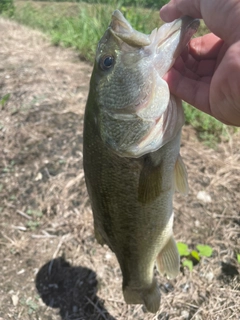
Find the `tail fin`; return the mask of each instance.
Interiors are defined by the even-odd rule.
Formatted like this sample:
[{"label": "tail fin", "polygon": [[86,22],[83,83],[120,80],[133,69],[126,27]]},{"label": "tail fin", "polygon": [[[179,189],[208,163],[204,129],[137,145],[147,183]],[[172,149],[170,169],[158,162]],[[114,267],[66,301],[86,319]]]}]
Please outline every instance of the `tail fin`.
[{"label": "tail fin", "polygon": [[130,286],[126,286],[123,290],[124,299],[127,304],[144,304],[147,310],[152,313],[156,313],[159,309],[160,305],[160,298],[161,298],[159,289],[157,283],[155,279],[153,279],[153,281],[152,285],[148,288],[131,288]]},{"label": "tail fin", "polygon": [[158,255],[157,260],[157,265],[158,269],[161,274],[167,274],[168,278],[174,278],[178,275],[180,266],[180,259],[177,247],[174,239],[172,235],[167,243]]}]

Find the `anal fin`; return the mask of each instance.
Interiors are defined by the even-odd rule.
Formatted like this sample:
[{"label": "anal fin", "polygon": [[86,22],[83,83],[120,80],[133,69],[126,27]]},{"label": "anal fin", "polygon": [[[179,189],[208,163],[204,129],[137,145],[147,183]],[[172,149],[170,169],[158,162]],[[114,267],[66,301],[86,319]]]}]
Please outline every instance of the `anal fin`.
[{"label": "anal fin", "polygon": [[181,193],[185,195],[188,193],[189,187],[188,189],[187,171],[185,167],[184,163],[179,153],[175,166],[174,175],[174,181],[175,189]]},{"label": "anal fin", "polygon": [[180,267],[180,259],[178,251],[175,240],[174,239],[172,235],[167,243],[158,255],[157,258],[157,266],[159,271],[162,275],[166,274],[168,278],[174,278],[178,275]]}]

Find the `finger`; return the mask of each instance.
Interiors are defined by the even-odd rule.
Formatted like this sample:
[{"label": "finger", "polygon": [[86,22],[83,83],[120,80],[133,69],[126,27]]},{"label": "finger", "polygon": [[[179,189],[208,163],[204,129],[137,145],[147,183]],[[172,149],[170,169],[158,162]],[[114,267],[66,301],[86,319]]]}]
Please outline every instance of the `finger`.
[{"label": "finger", "polygon": [[177,58],[173,66],[173,68],[180,72],[183,75],[191,79],[199,79],[203,77],[208,77],[213,76],[215,69],[216,64],[216,60],[213,59],[198,61],[194,59],[191,55],[188,55],[187,59],[184,55],[184,57],[181,56]]},{"label": "finger", "polygon": [[224,41],[212,33],[210,33],[200,37],[199,37],[192,39],[189,43],[189,52],[194,58],[198,60],[207,59],[216,59],[221,49],[224,44]]},{"label": "finger", "polygon": [[183,11],[177,10],[179,9],[175,6],[174,5],[173,1],[170,2],[162,7],[160,10],[160,15],[161,19],[165,22],[170,22],[176,19],[181,17],[183,15],[182,12]]},{"label": "finger", "polygon": [[195,0],[191,0],[191,5],[189,5],[189,0],[171,0],[170,2],[161,8],[160,13],[160,17],[166,22],[170,22],[174,20],[175,19],[179,18],[184,15],[188,15],[194,18],[202,18],[201,12],[199,6],[199,1]]},{"label": "finger", "polygon": [[194,59],[194,64],[192,65],[191,66],[189,61],[186,65],[186,68],[197,75],[202,78],[202,77],[213,76],[215,69],[216,64],[216,60],[204,60],[197,62]]},{"label": "finger", "polygon": [[[182,63],[184,63],[185,72],[188,71],[196,75],[196,79],[201,77],[212,76],[216,68],[216,59],[212,59],[200,60],[201,61],[196,60],[193,56],[189,54],[186,60],[186,57],[184,62],[182,59]],[[180,71],[176,65],[176,62],[174,65],[174,68]],[[186,76],[188,75],[186,73],[182,73]]]},{"label": "finger", "polygon": [[[192,70],[186,68],[186,63],[182,58],[181,56],[177,58],[172,68],[173,68],[186,77],[187,77],[191,79],[195,79],[195,80],[199,79],[199,76],[195,73],[197,72],[190,71]],[[164,75],[164,79],[166,80],[168,80],[168,75],[166,79]]]},{"label": "finger", "polygon": [[173,68],[163,77],[168,83],[170,91],[173,94],[202,111],[206,113],[211,115],[211,111],[209,101],[209,94],[210,86],[209,81],[204,81],[207,79],[199,79],[197,80],[188,78],[183,75],[178,71]]},{"label": "finger", "polygon": [[225,123],[237,126],[240,126],[240,42],[232,45],[226,53],[224,58],[219,65],[212,79],[210,94],[210,101],[212,113],[216,118]]}]

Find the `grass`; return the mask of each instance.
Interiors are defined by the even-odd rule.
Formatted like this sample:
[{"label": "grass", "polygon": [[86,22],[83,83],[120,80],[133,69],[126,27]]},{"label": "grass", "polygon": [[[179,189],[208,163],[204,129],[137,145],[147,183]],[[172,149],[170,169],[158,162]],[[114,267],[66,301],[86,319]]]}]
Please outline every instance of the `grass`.
[{"label": "grass", "polygon": [[[138,6],[148,8],[157,8],[161,7],[167,3],[169,1],[167,0],[158,0],[156,4],[156,0],[122,0],[117,2],[124,6]],[[85,0],[84,2],[92,4],[95,4],[96,2],[99,4],[111,4],[115,1],[109,0]],[[70,0],[67,2],[74,2],[78,3],[83,1],[81,0]],[[57,0],[54,2],[65,2],[65,0]],[[53,0],[38,0],[41,1],[49,1],[51,2]],[[9,0],[11,1],[13,0]]]},{"label": "grass", "polygon": [[93,61],[95,55],[96,45],[106,29],[109,23],[111,14],[115,8],[119,8],[126,16],[129,21],[141,32],[148,33],[159,24],[159,17],[158,12],[153,10],[133,7],[126,8],[119,2],[112,1],[111,5],[103,4],[93,5],[82,2],[81,3],[43,2],[24,2],[20,1],[15,3],[16,7],[14,19],[21,23],[40,30],[50,35],[53,44],[68,47],[73,47],[79,50],[81,57],[91,62]]},{"label": "grass", "polygon": [[[117,8],[123,12],[135,29],[148,34],[153,29],[160,26],[161,23],[158,10],[143,8],[148,7],[155,1],[147,0],[125,0],[119,1],[99,0],[98,4],[92,5],[95,0],[87,0],[88,3],[84,2],[52,2],[36,1],[32,2],[24,1],[15,1],[15,10],[11,12],[13,19],[21,23],[40,30],[49,35],[53,44],[77,49],[81,58],[93,62],[97,43],[108,26],[112,11]],[[226,139],[229,134],[228,128],[218,121],[211,117],[198,111],[185,103],[184,107],[186,123],[191,125],[198,131],[198,137],[211,147],[215,147],[222,138]],[[201,35],[207,32],[205,25],[201,24],[197,35]],[[167,1],[161,0],[159,7]],[[136,5],[130,7],[125,5]]]},{"label": "grass", "polygon": [[197,132],[198,138],[206,145],[212,148],[216,148],[219,142],[224,141],[228,141],[231,134],[237,131],[237,128],[227,126],[223,124],[219,121],[212,117],[194,108],[190,105],[184,102],[183,103],[185,118],[185,123],[192,126]]}]

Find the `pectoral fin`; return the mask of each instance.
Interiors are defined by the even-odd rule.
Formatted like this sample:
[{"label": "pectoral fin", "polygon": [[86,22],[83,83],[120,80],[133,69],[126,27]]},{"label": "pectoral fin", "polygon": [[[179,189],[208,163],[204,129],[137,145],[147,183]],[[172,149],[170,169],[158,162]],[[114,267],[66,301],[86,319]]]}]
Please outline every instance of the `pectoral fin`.
[{"label": "pectoral fin", "polygon": [[169,240],[165,246],[158,255],[156,260],[158,269],[159,271],[162,275],[166,274],[168,278],[174,278],[178,275],[180,266],[180,259],[177,247],[174,239],[172,235]]},{"label": "pectoral fin", "polygon": [[160,194],[162,190],[162,177],[161,164],[157,165],[159,166],[155,166],[152,162],[150,157],[146,157],[144,161],[144,165],[140,175],[139,181],[138,194],[138,199],[140,202],[145,204],[154,201]]},{"label": "pectoral fin", "polygon": [[181,193],[185,195],[188,193],[189,187],[188,189],[187,172],[184,163],[179,153],[175,166],[174,175],[174,181],[175,189]]}]

